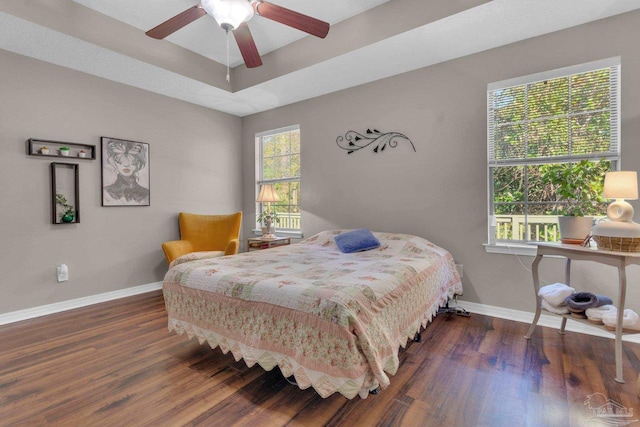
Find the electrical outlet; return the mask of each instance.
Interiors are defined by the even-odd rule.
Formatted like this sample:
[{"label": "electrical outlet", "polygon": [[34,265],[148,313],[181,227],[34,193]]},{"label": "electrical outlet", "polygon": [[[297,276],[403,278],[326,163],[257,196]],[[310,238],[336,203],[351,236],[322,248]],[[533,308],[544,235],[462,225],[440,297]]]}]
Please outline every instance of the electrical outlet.
[{"label": "electrical outlet", "polygon": [[69,279],[69,270],[67,265],[66,264],[62,264],[58,266],[57,267],[57,281],[60,282],[68,281]]},{"label": "electrical outlet", "polygon": [[457,270],[459,274],[460,278],[463,278],[463,265],[461,264],[455,264]]}]

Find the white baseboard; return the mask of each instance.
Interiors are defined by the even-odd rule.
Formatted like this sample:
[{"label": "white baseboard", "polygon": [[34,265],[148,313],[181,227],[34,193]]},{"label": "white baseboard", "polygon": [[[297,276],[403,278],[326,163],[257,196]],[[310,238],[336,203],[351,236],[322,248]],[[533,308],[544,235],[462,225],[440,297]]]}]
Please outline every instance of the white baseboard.
[{"label": "white baseboard", "polygon": [[0,325],[12,323],[69,310],[109,301],[116,299],[127,297],[157,290],[162,289],[162,282],[156,282],[147,284],[104,293],[51,304],[2,314],[0,314]]},{"label": "white baseboard", "polygon": [[[489,316],[493,317],[506,319],[530,324],[534,317],[534,313],[481,304],[464,301],[458,301],[458,306],[470,312]],[[609,338],[615,338],[614,333],[592,326],[579,322],[568,319],[565,330],[568,331]],[[553,315],[548,315],[542,314],[538,322],[538,326],[554,328],[559,330],[561,322],[561,317]],[[640,334],[635,334],[631,335],[622,335],[623,341],[635,343],[640,343]]]}]

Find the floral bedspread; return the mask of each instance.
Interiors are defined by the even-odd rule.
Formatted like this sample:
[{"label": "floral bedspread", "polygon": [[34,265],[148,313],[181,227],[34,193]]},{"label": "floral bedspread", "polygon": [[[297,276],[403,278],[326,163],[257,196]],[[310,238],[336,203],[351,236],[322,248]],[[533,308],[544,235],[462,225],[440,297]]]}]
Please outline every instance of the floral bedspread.
[{"label": "floral bedspread", "polygon": [[230,256],[172,264],[164,279],[163,290],[169,318],[169,330],[197,337],[201,343],[208,342],[212,348],[219,347],[225,353],[231,351],[236,360],[244,359],[249,367],[257,363],[268,371],[278,366],[286,377],[294,375],[299,388],[313,387],[324,398],[337,391],[350,399],[358,395],[365,399],[371,389],[386,387],[399,366],[398,352],[436,313],[449,297],[462,293],[462,285],[450,253],[422,238],[403,234],[373,233],[381,242],[381,248],[352,254],[341,253],[332,238],[343,230],[322,232],[295,244]]}]

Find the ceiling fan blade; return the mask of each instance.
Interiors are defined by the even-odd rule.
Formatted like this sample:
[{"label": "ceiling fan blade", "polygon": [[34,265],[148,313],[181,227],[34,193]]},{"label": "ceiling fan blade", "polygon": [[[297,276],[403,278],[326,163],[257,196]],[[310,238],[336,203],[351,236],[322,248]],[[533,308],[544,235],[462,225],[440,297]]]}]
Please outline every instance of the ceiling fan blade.
[{"label": "ceiling fan blade", "polygon": [[262,61],[246,21],[238,26],[233,32],[234,36],[247,68],[254,68],[262,65]]},{"label": "ceiling fan blade", "polygon": [[261,16],[321,38],[325,38],[328,33],[330,26],[328,23],[270,3],[262,1],[259,1],[254,4],[254,9],[257,14]]},{"label": "ceiling fan blade", "polygon": [[145,34],[156,39],[162,39],[166,37],[204,15],[206,15],[206,12],[199,3],[198,5],[192,7],[177,15],[161,24],[146,32]]}]

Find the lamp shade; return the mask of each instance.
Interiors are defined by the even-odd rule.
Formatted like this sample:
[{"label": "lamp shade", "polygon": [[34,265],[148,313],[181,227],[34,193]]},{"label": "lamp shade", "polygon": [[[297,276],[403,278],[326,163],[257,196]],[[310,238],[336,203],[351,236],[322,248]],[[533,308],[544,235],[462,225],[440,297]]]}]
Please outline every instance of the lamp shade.
[{"label": "lamp shade", "polygon": [[276,202],[281,201],[275,190],[273,184],[262,184],[261,187],[260,192],[256,201],[261,203],[270,202]]},{"label": "lamp shade", "polygon": [[231,31],[237,29],[239,25],[248,20],[252,17],[254,13],[253,8],[247,0],[202,0],[201,2],[202,6],[209,15],[213,16],[217,23],[223,28],[226,26],[230,26]]},{"label": "lamp shade", "polygon": [[638,199],[638,189],[637,172],[633,171],[618,171],[614,172],[607,172],[605,176],[603,195],[604,198],[613,199],[631,199],[633,200]]}]

